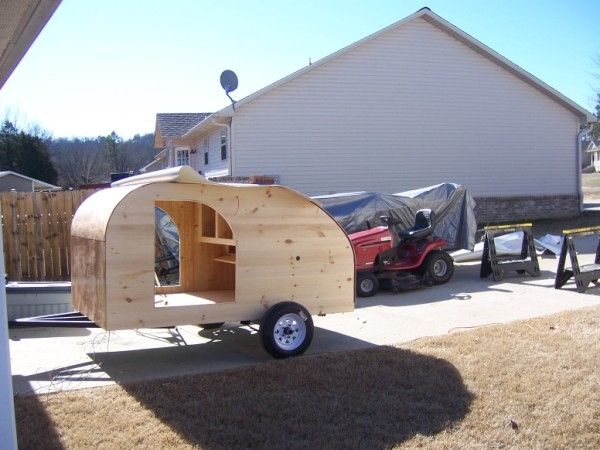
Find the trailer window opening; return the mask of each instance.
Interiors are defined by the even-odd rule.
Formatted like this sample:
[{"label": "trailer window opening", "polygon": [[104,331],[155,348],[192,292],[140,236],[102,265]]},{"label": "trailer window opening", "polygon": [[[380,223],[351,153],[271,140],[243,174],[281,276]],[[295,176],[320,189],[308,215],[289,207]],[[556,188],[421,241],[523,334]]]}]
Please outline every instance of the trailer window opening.
[{"label": "trailer window opening", "polygon": [[166,200],[155,200],[155,231],[156,237],[154,285],[155,298],[154,307],[170,307],[235,302],[236,259],[236,243],[232,229],[224,216],[210,206],[201,202],[185,200],[170,201]]},{"label": "trailer window opening", "polygon": [[155,206],[155,282],[157,286],[175,286],[180,284],[180,264],[179,241],[179,231],[177,226],[171,217],[161,208]]}]

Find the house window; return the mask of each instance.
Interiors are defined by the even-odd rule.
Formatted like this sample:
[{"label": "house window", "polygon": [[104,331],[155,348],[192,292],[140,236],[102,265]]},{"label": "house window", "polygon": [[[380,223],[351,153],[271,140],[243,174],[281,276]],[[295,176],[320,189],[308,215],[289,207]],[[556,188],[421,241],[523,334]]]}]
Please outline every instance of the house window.
[{"label": "house window", "polygon": [[226,161],[227,157],[227,135],[226,131],[222,131],[221,134],[221,159]]},{"label": "house window", "polygon": [[189,149],[178,149],[176,154],[177,166],[188,165],[190,161],[189,156]]},{"label": "house window", "polygon": [[204,165],[208,165],[209,161],[209,141],[207,137],[205,140],[204,138]]}]

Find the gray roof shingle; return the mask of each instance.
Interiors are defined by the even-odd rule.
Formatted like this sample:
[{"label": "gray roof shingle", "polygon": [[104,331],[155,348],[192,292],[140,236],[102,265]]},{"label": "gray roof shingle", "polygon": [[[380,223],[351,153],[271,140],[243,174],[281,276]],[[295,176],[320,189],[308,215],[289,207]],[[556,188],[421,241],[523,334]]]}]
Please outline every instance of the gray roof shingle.
[{"label": "gray roof shingle", "polygon": [[183,136],[188,131],[208,117],[212,113],[157,113],[156,117],[157,129],[163,138],[175,138]]}]

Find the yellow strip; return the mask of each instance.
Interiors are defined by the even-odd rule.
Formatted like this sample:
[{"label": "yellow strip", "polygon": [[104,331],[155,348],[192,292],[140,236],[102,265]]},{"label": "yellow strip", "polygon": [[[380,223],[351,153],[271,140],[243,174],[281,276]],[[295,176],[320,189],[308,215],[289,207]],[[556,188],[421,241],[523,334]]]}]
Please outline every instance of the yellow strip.
[{"label": "yellow strip", "polygon": [[501,225],[484,227],[484,230],[495,230],[504,229],[523,228],[532,227],[532,223],[526,223],[522,224],[506,225]]},{"label": "yellow strip", "polygon": [[600,231],[600,226],[594,226],[590,227],[580,228],[577,229],[563,230],[563,234],[568,234],[585,233],[596,232]]}]

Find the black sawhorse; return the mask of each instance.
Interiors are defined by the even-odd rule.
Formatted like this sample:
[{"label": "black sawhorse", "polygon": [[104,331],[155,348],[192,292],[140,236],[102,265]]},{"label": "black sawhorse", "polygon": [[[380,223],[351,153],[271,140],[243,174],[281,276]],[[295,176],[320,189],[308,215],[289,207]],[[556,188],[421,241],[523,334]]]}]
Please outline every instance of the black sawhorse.
[{"label": "black sawhorse", "polygon": [[[480,277],[484,278],[493,273],[494,282],[502,279],[507,271],[516,271],[519,273],[528,273],[535,277],[540,277],[540,270],[533,237],[531,230],[532,224],[523,224],[492,226],[485,227],[484,245],[481,263],[480,273]],[[516,255],[498,256],[494,239],[495,237],[518,231],[522,231],[523,235],[520,254]]]},{"label": "black sawhorse", "polygon": [[[555,281],[555,288],[560,289],[572,276],[575,281],[577,292],[581,293],[586,291],[591,281],[597,285],[600,278],[600,238],[596,251],[594,263],[592,264],[579,265],[575,243],[575,238],[580,237],[600,234],[600,226],[591,227],[568,230],[564,230],[561,249]],[[571,263],[571,269],[565,269],[566,255],[568,251]]]}]

